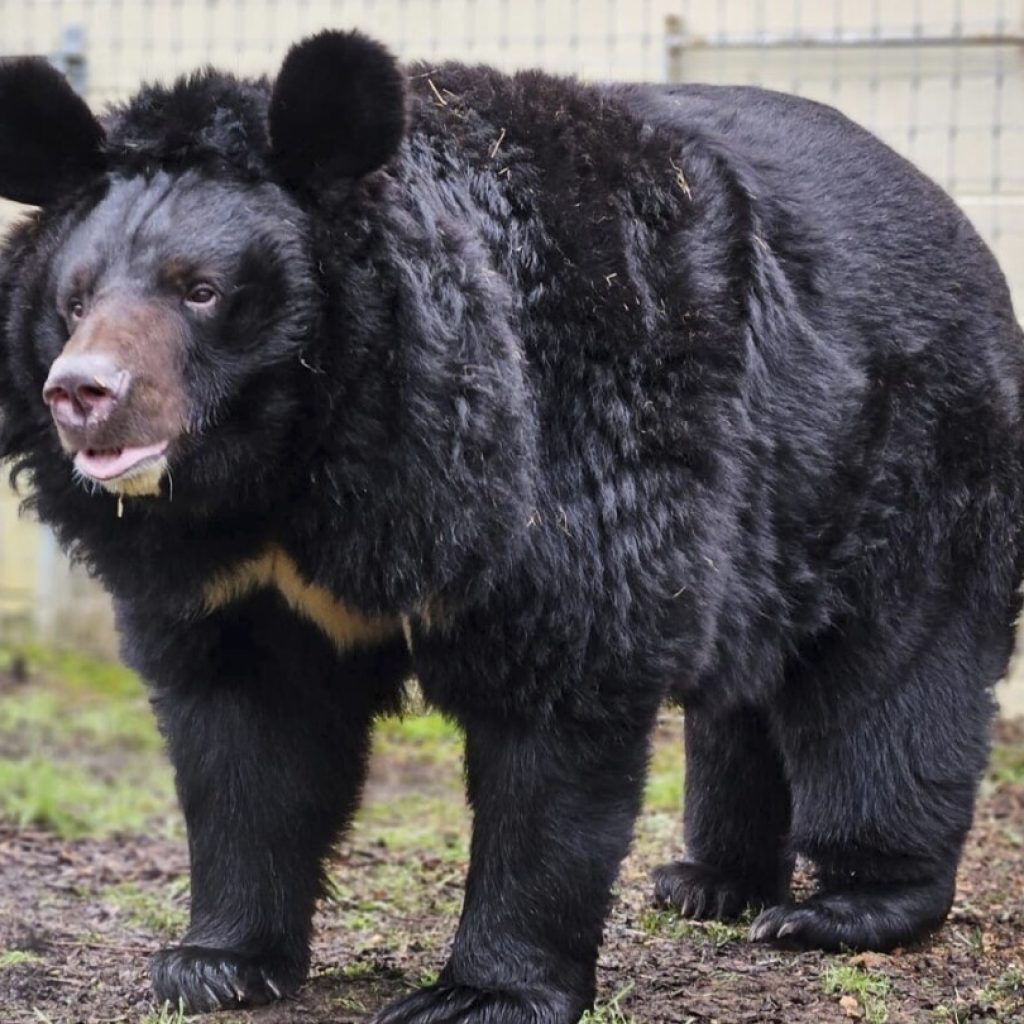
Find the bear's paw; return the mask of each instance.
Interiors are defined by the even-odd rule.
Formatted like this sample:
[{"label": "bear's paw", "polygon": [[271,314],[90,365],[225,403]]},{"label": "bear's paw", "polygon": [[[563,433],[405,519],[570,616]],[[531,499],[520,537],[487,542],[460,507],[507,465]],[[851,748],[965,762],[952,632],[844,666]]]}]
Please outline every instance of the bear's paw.
[{"label": "bear's paw", "polygon": [[885,952],[921,939],[940,925],[948,910],[951,896],[942,885],[926,885],[879,886],[862,892],[820,893],[803,902],[790,902],[770,907],[757,917],[750,928],[750,941],[771,943],[782,948],[799,950],[816,949],[832,952],[849,950]]},{"label": "bear's paw", "polygon": [[263,1005],[291,994],[300,986],[305,974],[289,961],[276,957],[248,957],[233,951],[192,946],[178,946],[159,951],[151,960],[151,974],[155,995],[159,1001],[167,1001],[174,1007],[182,1006],[186,1013],[200,1013],[223,1009]]},{"label": "bear's paw", "polygon": [[733,920],[741,916],[748,907],[760,908],[776,902],[784,895],[783,886],[775,882],[765,883],[731,875],[710,866],[695,862],[679,861],[659,866],[653,873],[655,889],[655,901],[659,907],[675,909],[681,916],[699,920]]},{"label": "bear's paw", "polygon": [[471,986],[438,984],[421,990],[388,1006],[372,1018],[371,1024],[496,1024],[499,1020],[503,1024],[575,1024],[586,1007],[578,1003],[567,994],[548,989],[534,989],[519,992],[477,988]]}]

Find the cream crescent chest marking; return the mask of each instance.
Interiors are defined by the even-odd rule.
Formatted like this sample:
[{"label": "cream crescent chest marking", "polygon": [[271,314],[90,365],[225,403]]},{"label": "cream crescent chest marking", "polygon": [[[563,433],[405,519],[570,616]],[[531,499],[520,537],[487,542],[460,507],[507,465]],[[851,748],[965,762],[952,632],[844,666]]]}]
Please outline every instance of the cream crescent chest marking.
[{"label": "cream crescent chest marking", "polygon": [[366,616],[350,608],[338,600],[325,587],[310,583],[301,576],[293,560],[279,547],[273,546],[255,558],[241,562],[233,568],[216,576],[205,585],[203,592],[203,607],[208,614],[261,589],[276,589],[293,610],[316,625],[341,651],[360,646],[372,646],[401,633],[401,624],[397,618]]}]

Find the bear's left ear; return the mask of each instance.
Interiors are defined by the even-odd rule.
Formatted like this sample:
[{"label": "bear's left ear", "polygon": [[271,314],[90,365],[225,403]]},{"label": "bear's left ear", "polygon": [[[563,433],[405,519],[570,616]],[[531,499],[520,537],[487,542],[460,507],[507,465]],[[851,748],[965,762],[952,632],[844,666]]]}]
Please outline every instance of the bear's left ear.
[{"label": "bear's left ear", "polygon": [[31,205],[46,205],[103,169],[102,145],[104,132],[84,101],[73,91],[65,78],[42,58],[17,58],[0,61],[0,196]]},{"label": "bear's left ear", "polygon": [[404,76],[387,48],[357,32],[324,31],[295,45],[286,56],[273,89],[269,111],[271,159],[286,183],[295,186],[330,177],[356,179],[382,166],[398,149],[406,128],[406,93]]}]

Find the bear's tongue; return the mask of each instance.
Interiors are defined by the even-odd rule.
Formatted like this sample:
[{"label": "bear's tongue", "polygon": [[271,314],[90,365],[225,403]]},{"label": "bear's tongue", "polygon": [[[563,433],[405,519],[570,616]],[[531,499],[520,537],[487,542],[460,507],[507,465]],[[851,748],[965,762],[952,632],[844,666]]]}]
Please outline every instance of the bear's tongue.
[{"label": "bear's tongue", "polygon": [[73,459],[79,471],[97,480],[110,480],[127,472],[147,459],[161,455],[167,447],[167,442],[160,442],[152,445],[101,450],[95,449],[85,449],[78,452]]}]

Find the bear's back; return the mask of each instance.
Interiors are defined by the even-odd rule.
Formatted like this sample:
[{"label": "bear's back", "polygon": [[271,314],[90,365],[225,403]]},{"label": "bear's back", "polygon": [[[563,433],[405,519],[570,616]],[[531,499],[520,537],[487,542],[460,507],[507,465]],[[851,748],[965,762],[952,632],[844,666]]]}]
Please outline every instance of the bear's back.
[{"label": "bear's back", "polygon": [[801,298],[806,314],[825,332],[846,328],[875,343],[879,354],[916,351],[923,341],[943,336],[953,345],[957,338],[976,334],[961,328],[966,322],[991,324],[989,336],[1015,339],[1014,317],[1007,283],[993,256],[962,211],[940,187],[875,136],[830,106],[794,96],[751,87],[723,87],[694,85],[648,91],[644,107],[685,134],[699,133],[749,176],[754,201],[778,229],[779,256],[800,281],[799,266],[813,261],[814,273]]}]

